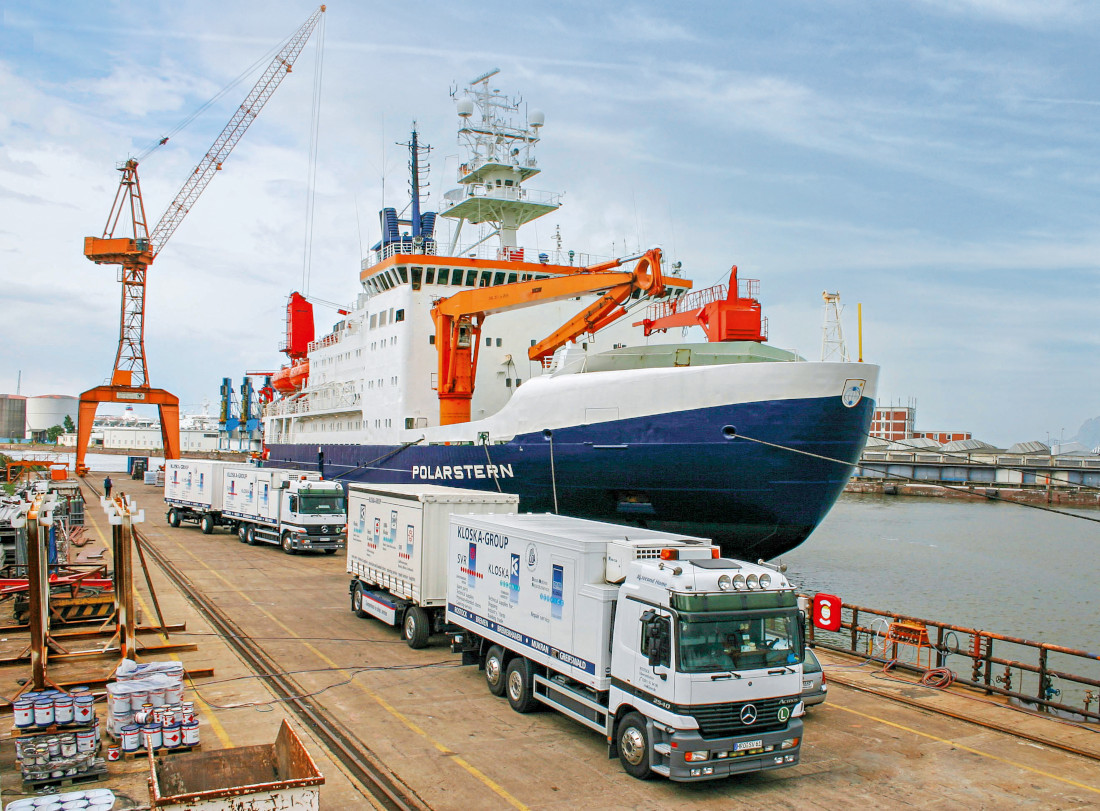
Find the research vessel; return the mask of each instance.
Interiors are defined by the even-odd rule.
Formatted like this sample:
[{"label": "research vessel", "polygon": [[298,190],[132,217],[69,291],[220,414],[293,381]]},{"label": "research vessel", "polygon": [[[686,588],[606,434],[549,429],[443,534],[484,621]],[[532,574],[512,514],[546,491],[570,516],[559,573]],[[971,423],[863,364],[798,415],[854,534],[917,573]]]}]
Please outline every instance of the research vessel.
[{"label": "research vessel", "polygon": [[330,479],[379,483],[430,483],[517,493],[522,512],[551,512],[710,537],[739,559],[773,558],[800,544],[828,512],[858,461],[871,420],[879,367],[867,363],[812,362],[768,344],[755,281],[739,279],[734,267],[726,284],[699,290],[656,248],[610,259],[564,249],[558,230],[546,246],[520,245],[518,229],[559,209],[562,196],[527,186],[540,171],[535,155],[545,116],[494,88],[495,70],[453,93],[464,152],[456,188],[443,194],[438,211],[426,211],[429,150],[414,129],[409,142],[411,199],[403,212],[386,206],[380,211],[381,238],[360,265],[360,291],[326,335],[315,335],[311,302],[294,292],[287,303],[286,365],[272,376],[264,412],[265,465],[320,471]]}]

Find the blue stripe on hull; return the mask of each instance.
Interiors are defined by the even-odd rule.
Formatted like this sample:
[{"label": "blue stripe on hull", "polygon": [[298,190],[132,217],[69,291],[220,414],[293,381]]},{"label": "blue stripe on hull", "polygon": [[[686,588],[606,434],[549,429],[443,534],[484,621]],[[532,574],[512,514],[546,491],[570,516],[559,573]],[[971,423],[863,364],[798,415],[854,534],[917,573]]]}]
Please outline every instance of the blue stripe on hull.
[{"label": "blue stripe on hull", "polygon": [[[800,544],[821,521],[843,489],[864,445],[875,402],[865,398],[854,408],[844,408],[838,397],[748,403],[577,426],[518,436],[504,445],[322,445],[324,473],[328,478],[375,483],[430,483],[519,493],[521,511],[553,512],[555,486],[559,512],[586,518],[645,526],[714,538],[728,555],[749,559],[776,557]],[[317,445],[271,445],[268,466],[318,470]]]}]

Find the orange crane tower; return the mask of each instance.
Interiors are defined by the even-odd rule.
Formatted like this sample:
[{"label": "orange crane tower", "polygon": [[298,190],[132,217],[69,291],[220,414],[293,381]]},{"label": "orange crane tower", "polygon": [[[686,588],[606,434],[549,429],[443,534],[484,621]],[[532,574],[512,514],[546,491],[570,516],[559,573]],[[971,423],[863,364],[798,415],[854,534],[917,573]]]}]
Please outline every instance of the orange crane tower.
[{"label": "orange crane tower", "polygon": [[[137,170],[138,162],[131,158],[119,167],[122,177],[102,237],[85,237],[84,255],[97,264],[121,265],[122,296],[119,343],[109,383],[86,391],[80,395],[75,469],[79,475],[86,475],[85,457],[98,404],[104,401],[158,405],[165,459],[179,459],[179,399],[165,390],[150,386],[144,344],[146,274],[149,267],[283,79],[304,47],[325,9],[322,4],[287,41],[172,201],[151,233],[148,229]],[[132,237],[114,237],[115,231],[125,214],[132,226]]]}]

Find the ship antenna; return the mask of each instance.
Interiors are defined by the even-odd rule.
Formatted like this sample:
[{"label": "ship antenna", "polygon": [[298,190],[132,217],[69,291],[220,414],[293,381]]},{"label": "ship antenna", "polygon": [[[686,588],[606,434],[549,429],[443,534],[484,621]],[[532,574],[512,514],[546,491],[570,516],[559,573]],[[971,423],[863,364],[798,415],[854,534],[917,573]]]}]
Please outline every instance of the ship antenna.
[{"label": "ship antenna", "polygon": [[417,128],[414,120],[411,136],[410,151],[410,163],[412,194],[412,235],[414,240],[419,239],[421,235],[420,222],[420,199]]}]

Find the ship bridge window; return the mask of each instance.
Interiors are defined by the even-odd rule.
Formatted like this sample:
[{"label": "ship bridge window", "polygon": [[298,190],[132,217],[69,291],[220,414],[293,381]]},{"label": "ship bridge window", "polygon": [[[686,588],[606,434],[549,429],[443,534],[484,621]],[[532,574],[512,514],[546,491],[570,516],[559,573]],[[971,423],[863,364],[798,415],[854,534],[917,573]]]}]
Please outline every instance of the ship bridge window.
[{"label": "ship bridge window", "polygon": [[408,282],[408,277],[407,268],[403,267],[396,268],[396,271],[400,278],[403,284]]},{"label": "ship bridge window", "polygon": [[493,282],[494,286],[503,284],[505,279],[505,275],[502,271],[495,274]]},{"label": "ship bridge window", "polygon": [[437,283],[441,285],[448,285],[450,282],[450,270],[446,268],[439,268],[438,271],[438,276]]},{"label": "ship bridge window", "polygon": [[496,342],[496,346],[501,348],[502,344],[502,339],[497,337]]},{"label": "ship bridge window", "polygon": [[465,286],[472,287],[476,285],[478,278],[479,272],[476,270],[467,270],[466,275]]},{"label": "ship bridge window", "polygon": [[405,317],[405,309],[398,309],[395,314],[395,322],[400,322],[404,321]]},{"label": "ship bridge window", "polygon": [[509,284],[514,283],[516,282],[518,277],[516,273],[512,273],[508,275],[508,282]]},{"label": "ship bridge window", "polygon": [[425,270],[424,279],[425,284],[433,284],[435,281],[435,269],[430,267]]},{"label": "ship bridge window", "polygon": [[423,271],[423,269],[419,267],[413,267],[411,270],[412,286],[414,290],[419,290],[421,286]]},{"label": "ship bridge window", "polygon": [[506,179],[503,184],[507,187],[511,187],[514,185],[514,181],[510,179]]}]

